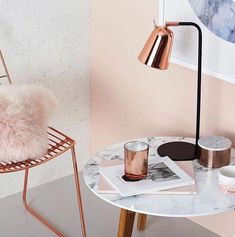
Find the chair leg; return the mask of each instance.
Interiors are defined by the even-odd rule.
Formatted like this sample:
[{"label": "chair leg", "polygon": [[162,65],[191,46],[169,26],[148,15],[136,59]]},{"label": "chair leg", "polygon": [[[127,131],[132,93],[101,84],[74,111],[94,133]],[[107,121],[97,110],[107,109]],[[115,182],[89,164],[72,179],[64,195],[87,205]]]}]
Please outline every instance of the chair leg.
[{"label": "chair leg", "polygon": [[82,201],[81,193],[80,189],[80,185],[78,172],[76,156],[74,145],[71,149],[73,165],[74,173],[75,184],[76,188],[77,196],[78,205],[79,207],[80,219],[82,234],[83,237],[86,237],[86,229],[84,215]]},{"label": "chair leg", "polygon": [[30,207],[27,203],[27,189],[28,183],[29,169],[27,169],[25,170],[24,185],[23,194],[22,198],[25,209],[29,212],[35,217],[42,223],[45,225],[58,236],[61,237],[66,237],[60,232],[38,213]]}]

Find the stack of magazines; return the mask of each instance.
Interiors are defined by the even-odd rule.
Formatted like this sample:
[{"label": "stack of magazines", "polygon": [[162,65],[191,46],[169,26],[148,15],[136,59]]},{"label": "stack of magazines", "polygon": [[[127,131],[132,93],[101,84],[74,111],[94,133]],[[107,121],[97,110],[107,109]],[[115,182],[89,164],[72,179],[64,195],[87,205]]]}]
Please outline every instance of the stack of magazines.
[{"label": "stack of magazines", "polygon": [[107,160],[102,162],[100,169],[99,193],[117,193],[124,197],[143,194],[150,194],[154,195],[159,194],[196,194],[197,192],[195,180],[194,170],[192,161],[178,161],[174,162],[168,157],[163,157],[161,158],[152,158],[148,160],[148,172],[147,176],[143,179],[138,181],[128,181],[123,178],[124,172],[124,166],[123,161],[119,160]]}]

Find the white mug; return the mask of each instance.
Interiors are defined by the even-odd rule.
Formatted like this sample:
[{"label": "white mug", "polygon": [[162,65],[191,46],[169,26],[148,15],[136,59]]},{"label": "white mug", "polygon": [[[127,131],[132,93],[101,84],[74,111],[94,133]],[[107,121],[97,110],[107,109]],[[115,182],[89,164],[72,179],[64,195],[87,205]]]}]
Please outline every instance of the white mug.
[{"label": "white mug", "polygon": [[221,188],[225,191],[230,192],[235,192],[235,166],[229,165],[230,166],[225,166],[219,169],[218,178],[219,184]]}]

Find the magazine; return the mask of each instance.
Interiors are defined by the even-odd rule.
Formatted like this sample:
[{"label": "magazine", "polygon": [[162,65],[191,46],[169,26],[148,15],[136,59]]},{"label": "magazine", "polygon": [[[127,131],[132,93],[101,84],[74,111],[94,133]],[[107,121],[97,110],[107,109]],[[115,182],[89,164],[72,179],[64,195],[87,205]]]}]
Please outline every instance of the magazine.
[{"label": "magazine", "polygon": [[123,179],[124,171],[124,164],[117,165],[113,166],[104,167],[100,167],[100,173],[113,188],[117,190],[120,195],[124,197],[129,196],[150,193],[162,190],[186,186],[195,184],[195,180],[183,170],[177,166],[175,162],[168,157],[163,157],[161,158],[153,158],[148,160],[148,172],[147,176],[143,179],[139,181],[133,182],[126,181]]},{"label": "magazine", "polygon": [[[191,184],[193,185],[188,185],[183,187],[173,188],[165,190],[157,191],[153,191],[146,194],[153,195],[183,195],[187,194],[188,195],[192,195],[197,194],[197,189],[196,184]],[[102,175],[100,175],[99,180],[99,185],[98,192],[101,194],[116,194],[119,192],[111,186]],[[175,161],[176,164],[182,169],[190,176],[194,179],[195,179],[195,175],[194,171],[193,162],[191,161]],[[123,161],[119,160],[103,160],[101,164],[101,167],[107,167],[112,166],[119,165],[123,163]]]}]

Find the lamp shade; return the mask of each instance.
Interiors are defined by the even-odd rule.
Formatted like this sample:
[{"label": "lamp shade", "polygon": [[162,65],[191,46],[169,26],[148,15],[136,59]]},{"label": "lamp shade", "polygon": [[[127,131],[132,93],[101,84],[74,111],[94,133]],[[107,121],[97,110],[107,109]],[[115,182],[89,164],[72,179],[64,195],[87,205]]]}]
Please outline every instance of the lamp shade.
[{"label": "lamp shade", "polygon": [[155,27],[148,39],[145,45],[138,58],[142,63],[151,67],[163,70],[167,69],[169,65],[169,60],[171,52],[173,41],[174,36],[172,31],[170,30],[165,26],[163,27]]}]

